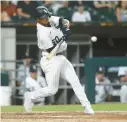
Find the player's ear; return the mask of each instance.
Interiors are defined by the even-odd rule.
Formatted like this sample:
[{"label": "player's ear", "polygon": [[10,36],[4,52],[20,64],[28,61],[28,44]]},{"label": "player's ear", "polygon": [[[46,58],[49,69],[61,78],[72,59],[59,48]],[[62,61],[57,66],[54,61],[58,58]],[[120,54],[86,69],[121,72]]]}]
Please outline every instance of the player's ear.
[{"label": "player's ear", "polygon": [[37,18],[37,22],[41,23],[41,19],[39,18]]}]

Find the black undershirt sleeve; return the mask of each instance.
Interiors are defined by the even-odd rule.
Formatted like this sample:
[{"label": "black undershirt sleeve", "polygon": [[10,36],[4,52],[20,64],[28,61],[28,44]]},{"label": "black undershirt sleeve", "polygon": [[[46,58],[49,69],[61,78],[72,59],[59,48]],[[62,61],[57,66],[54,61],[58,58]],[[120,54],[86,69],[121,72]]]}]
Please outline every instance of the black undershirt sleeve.
[{"label": "black undershirt sleeve", "polygon": [[62,31],[63,28],[63,23],[62,25],[63,18],[60,18],[59,21],[59,26]]}]

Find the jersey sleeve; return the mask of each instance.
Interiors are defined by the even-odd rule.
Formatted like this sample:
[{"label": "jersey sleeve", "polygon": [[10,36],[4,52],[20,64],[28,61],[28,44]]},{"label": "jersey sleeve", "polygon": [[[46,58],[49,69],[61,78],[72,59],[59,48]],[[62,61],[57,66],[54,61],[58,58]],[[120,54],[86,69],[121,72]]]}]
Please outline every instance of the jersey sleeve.
[{"label": "jersey sleeve", "polygon": [[119,67],[118,72],[118,76],[125,75],[127,74],[127,67]]},{"label": "jersey sleeve", "polygon": [[56,16],[51,16],[49,19],[49,21],[50,25],[54,27],[58,27],[59,25],[59,21],[60,17]]},{"label": "jersey sleeve", "polygon": [[[70,25],[69,20],[56,16],[51,16],[49,19],[49,21],[50,25],[57,28],[61,26],[62,23],[62,25],[62,26],[67,27],[69,27],[69,23]],[[63,21],[64,22],[62,22],[62,21]]]}]

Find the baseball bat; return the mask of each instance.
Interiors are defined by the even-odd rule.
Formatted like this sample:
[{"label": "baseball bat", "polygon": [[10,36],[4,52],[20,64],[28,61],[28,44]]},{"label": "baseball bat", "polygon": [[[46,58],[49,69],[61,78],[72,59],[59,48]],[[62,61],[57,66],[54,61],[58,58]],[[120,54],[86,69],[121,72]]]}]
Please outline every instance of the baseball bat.
[{"label": "baseball bat", "polygon": [[[49,60],[54,56],[55,56],[57,51],[61,45],[67,38],[70,34],[71,34],[69,29],[66,29],[66,34],[62,36],[63,37],[59,39],[59,42],[55,47],[49,54],[47,57],[48,61]],[[67,32],[68,32],[68,33],[67,34]]]},{"label": "baseball bat", "polygon": [[55,56],[57,51],[61,45],[64,41],[64,39],[61,39],[61,40],[55,47],[49,54],[47,57],[48,61],[49,60],[54,56]]}]

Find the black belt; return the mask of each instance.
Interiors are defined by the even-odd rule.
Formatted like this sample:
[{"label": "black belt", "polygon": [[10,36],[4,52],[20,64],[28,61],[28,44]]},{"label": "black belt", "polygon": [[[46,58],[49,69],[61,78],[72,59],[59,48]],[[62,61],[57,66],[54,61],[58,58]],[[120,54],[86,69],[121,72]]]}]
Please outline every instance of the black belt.
[{"label": "black belt", "polygon": [[[55,46],[52,46],[54,47],[44,50],[49,53],[53,50]],[[61,53],[57,53],[56,56],[59,55],[64,55],[64,52],[59,52]],[[44,51],[43,49],[42,51]]]},{"label": "black belt", "polygon": [[48,49],[45,50],[49,53],[56,47],[54,46]]},{"label": "black belt", "polygon": [[56,56],[59,55],[63,55],[63,52],[59,53],[57,53]]},{"label": "black belt", "polygon": [[[64,52],[60,52],[62,53],[57,53],[56,56],[60,55],[64,55]],[[43,57],[43,56],[42,55],[42,57]]]}]

